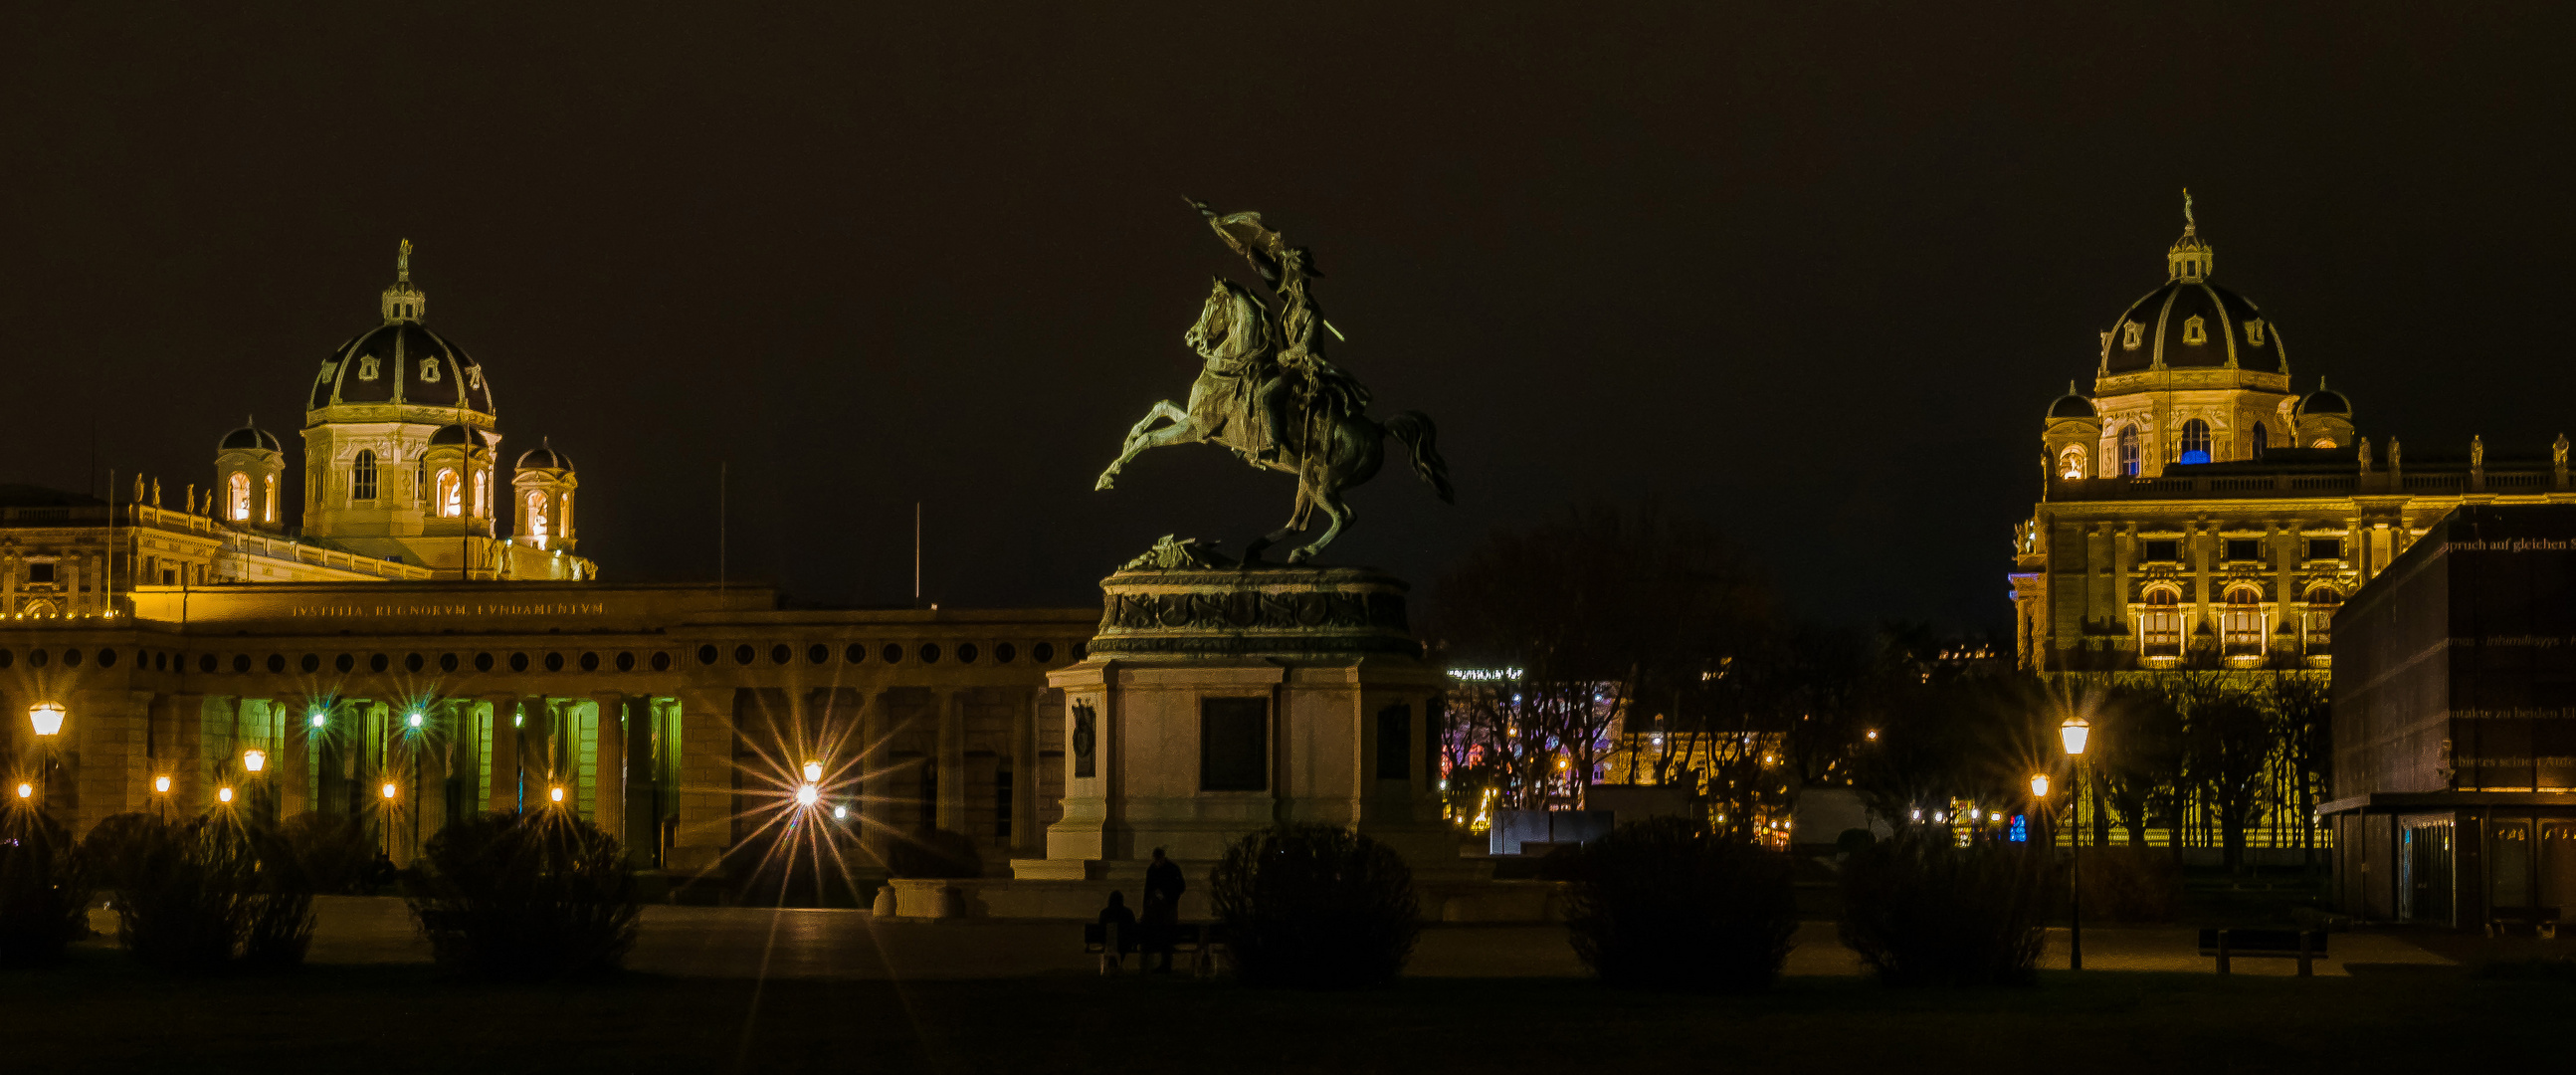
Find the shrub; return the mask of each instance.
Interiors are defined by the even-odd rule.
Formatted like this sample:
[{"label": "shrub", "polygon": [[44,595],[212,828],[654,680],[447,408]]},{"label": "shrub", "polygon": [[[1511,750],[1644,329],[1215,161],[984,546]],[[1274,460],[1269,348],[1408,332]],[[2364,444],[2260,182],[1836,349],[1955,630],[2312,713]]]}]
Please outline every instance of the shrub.
[{"label": "shrub", "polygon": [[1797,921],[1790,862],[1785,856],[1712,834],[1704,823],[1682,818],[1660,818],[1617,827],[1611,834],[1584,846],[1576,860],[1567,923],[1575,953],[1605,984],[1664,990],[1753,990],[1774,983],[1790,949]]},{"label": "shrub", "polygon": [[983,874],[980,851],[971,837],[945,829],[926,829],[907,837],[895,840],[888,852],[888,869],[892,876],[899,878],[942,879],[977,878]]},{"label": "shrub", "polygon": [[309,812],[288,819],[277,830],[283,860],[292,864],[310,893],[333,895],[365,893],[378,848],[357,817]]},{"label": "shrub", "polygon": [[230,814],[215,814],[179,824],[143,815],[121,815],[118,825],[102,824],[84,845],[115,888],[120,942],[138,959],[158,966],[199,971],[220,969],[237,962],[273,968],[301,964],[314,926],[311,893],[274,834],[245,828]]},{"label": "shrub", "polygon": [[640,912],[634,873],[617,841],[595,825],[556,811],[527,814],[493,814],[449,824],[427,843],[423,868],[408,877],[411,907],[440,964],[475,975],[510,978],[540,978],[616,970],[635,940]]},{"label": "shrub", "polygon": [[1284,823],[1244,836],[1229,847],[1211,875],[1210,892],[1239,974],[1248,982],[1306,987],[1348,987],[1388,982],[1400,973],[1417,939],[1419,906],[1406,865],[1393,850],[1367,837],[1336,826],[1310,823]]},{"label": "shrub", "polygon": [[23,966],[60,961],[71,942],[88,934],[87,907],[91,891],[75,855],[75,845],[64,828],[38,809],[0,809],[0,966]]},{"label": "shrub", "polygon": [[2181,867],[2169,849],[2136,846],[2083,848],[2077,885],[2081,893],[2083,915],[2089,921],[2140,923],[2170,922],[2176,918],[2183,894]]},{"label": "shrub", "polygon": [[2055,872],[2045,849],[1996,842],[1955,847],[1946,831],[1910,831],[1859,853],[1843,867],[1844,907],[1839,936],[1884,983],[1894,985],[1982,985],[2027,983],[2033,979]]}]

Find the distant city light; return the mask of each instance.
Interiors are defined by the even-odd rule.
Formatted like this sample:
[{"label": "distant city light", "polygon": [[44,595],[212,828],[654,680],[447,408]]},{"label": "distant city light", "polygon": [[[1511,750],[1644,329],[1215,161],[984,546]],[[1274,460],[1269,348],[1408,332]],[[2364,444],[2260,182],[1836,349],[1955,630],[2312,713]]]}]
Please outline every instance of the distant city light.
[{"label": "distant city light", "polygon": [[1522,678],[1525,670],[1518,668],[1504,668],[1500,669],[1450,669],[1449,674],[1454,678],[1467,681],[1495,681],[1516,680]]},{"label": "distant city light", "polygon": [[833,809],[833,816],[836,820],[846,818],[847,814],[847,809],[846,805],[836,804]]}]

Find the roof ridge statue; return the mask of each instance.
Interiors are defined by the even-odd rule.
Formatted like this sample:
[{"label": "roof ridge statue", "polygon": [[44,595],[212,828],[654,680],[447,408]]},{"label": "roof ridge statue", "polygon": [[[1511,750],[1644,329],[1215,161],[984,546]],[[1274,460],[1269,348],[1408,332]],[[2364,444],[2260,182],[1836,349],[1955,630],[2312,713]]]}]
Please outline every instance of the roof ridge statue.
[{"label": "roof ridge statue", "polygon": [[1288,472],[1298,479],[1296,506],[1288,523],[1248,547],[1244,563],[1252,565],[1265,547],[1309,528],[1316,508],[1328,517],[1324,532],[1291,554],[1290,563],[1305,562],[1333,541],[1355,518],[1342,492],[1373,478],[1383,461],[1382,440],[1390,433],[1408,446],[1414,470],[1446,503],[1455,500],[1444,461],[1435,449],[1436,428],[1428,416],[1407,410],[1379,423],[1366,416],[1370,393],[1358,380],[1326,359],[1318,326],[1339,339],[1341,332],[1324,320],[1311,292],[1311,281],[1322,276],[1307,248],[1291,246],[1254,212],[1220,215],[1190,200],[1226,245],[1247,260],[1278,300],[1277,312],[1255,291],[1219,275],[1184,341],[1204,359],[1186,408],[1161,400],[1129,431],[1120,456],[1099,477],[1095,489],[1108,490],[1122,467],[1145,449],[1203,441],[1231,449],[1257,469]]}]

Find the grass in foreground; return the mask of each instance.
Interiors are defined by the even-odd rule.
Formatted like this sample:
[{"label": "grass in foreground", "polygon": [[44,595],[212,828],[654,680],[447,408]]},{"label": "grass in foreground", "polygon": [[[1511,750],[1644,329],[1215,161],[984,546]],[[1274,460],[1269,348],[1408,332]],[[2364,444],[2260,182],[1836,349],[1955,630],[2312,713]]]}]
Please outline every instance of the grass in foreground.
[{"label": "grass in foreground", "polygon": [[1389,989],[1335,994],[1279,992],[1182,979],[1070,976],[967,982],[751,982],[628,975],[580,984],[493,986],[464,983],[425,967],[318,967],[280,976],[189,979],[139,970],[115,952],[92,950],[55,970],[0,972],[0,1048],[9,1071],[325,1071],[388,1072],[793,1071],[1517,1071],[1631,1069],[1876,1072],[2053,1070],[2070,1062],[2087,1071],[2378,1070],[2548,1056],[2576,991],[2564,981],[2485,980],[2451,969],[2314,979],[2049,972],[2036,989],[1896,992],[1853,980],[1793,979],[1766,995],[1712,998],[1623,993],[1580,980],[1409,980]]}]

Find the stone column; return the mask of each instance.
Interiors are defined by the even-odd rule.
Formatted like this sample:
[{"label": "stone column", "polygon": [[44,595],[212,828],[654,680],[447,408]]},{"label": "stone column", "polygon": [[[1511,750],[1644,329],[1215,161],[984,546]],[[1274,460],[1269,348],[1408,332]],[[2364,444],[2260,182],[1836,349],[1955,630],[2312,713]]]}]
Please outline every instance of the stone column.
[{"label": "stone column", "polygon": [[590,695],[597,708],[595,764],[594,821],[602,830],[614,836],[621,836],[625,831],[626,784],[625,696],[618,692],[598,692]]},{"label": "stone column", "polygon": [[558,786],[566,789],[566,807],[575,806],[576,782],[568,769],[567,746],[557,727],[557,716],[546,695],[523,695],[519,699],[524,721],[521,727],[521,766],[527,777],[526,800],[531,808],[553,807],[551,791]]},{"label": "stone column", "polygon": [[[204,696],[195,694],[156,695],[148,713],[144,735],[146,796],[144,809],[173,817],[186,816],[182,804],[190,802],[194,753],[184,747],[182,731],[204,704]],[[167,776],[171,781],[170,791],[163,793],[151,791],[157,779]],[[193,737],[185,737],[188,746],[193,746]]]},{"label": "stone column", "polygon": [[[113,814],[144,809],[148,797],[150,774],[143,748],[144,723],[156,700],[152,693],[122,690],[81,690],[59,700],[70,710],[57,755],[63,763],[47,793],[58,804],[68,797],[78,806],[62,816],[75,836],[84,834],[100,820]],[[26,720],[22,709],[15,719]]]},{"label": "stone column", "polygon": [[[309,713],[280,699],[235,698],[234,705],[246,705],[255,700],[263,701],[279,727],[277,752],[269,764],[278,773],[275,782],[280,819],[290,818],[315,809],[312,783],[315,743]],[[189,749],[191,758],[195,758],[198,748],[192,739]]]},{"label": "stone column", "polygon": [[734,775],[732,758],[736,734],[735,691],[731,687],[686,690],[680,694],[682,732],[676,845],[664,863],[667,870],[700,871],[714,868],[731,842]]},{"label": "stone column", "polygon": [[891,763],[891,722],[885,696],[882,690],[862,690],[858,712],[854,716],[857,725],[854,738],[861,753],[857,759],[857,771],[861,778],[855,786],[862,821],[857,830],[863,847],[877,864],[885,863],[894,830],[892,797],[896,794],[897,781],[887,775]]},{"label": "stone column", "polygon": [[493,694],[483,699],[492,706],[491,731],[487,749],[489,760],[490,784],[487,808],[490,812],[516,812],[521,808],[519,782],[521,736],[513,721],[520,699],[516,694]]},{"label": "stone column", "polygon": [[960,833],[969,832],[970,821],[966,815],[969,779],[964,764],[966,723],[963,710],[969,693],[962,690],[943,690],[936,693],[937,738],[935,762],[938,779],[935,813],[936,827]]},{"label": "stone column", "polygon": [[1042,688],[1032,688],[1014,709],[1010,741],[1011,763],[1013,776],[1011,810],[1012,833],[1009,843],[1013,857],[1038,857],[1043,855],[1044,839],[1038,828],[1038,805],[1043,785],[1039,764],[1039,737],[1046,691]]},{"label": "stone column", "polygon": [[629,709],[622,730],[620,755],[623,784],[620,806],[621,828],[615,830],[627,847],[629,861],[640,869],[654,866],[659,850],[659,820],[655,808],[655,792],[661,788],[655,745],[658,716],[651,696],[632,696],[624,700]]}]

